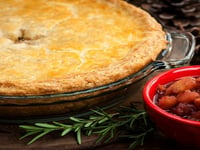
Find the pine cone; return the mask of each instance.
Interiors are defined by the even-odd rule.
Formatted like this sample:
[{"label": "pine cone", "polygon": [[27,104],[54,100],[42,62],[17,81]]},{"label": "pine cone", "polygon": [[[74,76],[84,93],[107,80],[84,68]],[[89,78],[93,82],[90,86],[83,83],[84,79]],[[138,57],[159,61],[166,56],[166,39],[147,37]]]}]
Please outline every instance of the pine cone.
[{"label": "pine cone", "polygon": [[170,31],[180,31],[189,32],[193,34],[195,36],[196,42],[195,54],[191,62],[191,64],[200,64],[200,0],[142,0],[138,1],[134,0],[128,0],[128,2],[138,6],[146,10],[156,18],[158,19],[158,20],[164,27],[165,28]]}]

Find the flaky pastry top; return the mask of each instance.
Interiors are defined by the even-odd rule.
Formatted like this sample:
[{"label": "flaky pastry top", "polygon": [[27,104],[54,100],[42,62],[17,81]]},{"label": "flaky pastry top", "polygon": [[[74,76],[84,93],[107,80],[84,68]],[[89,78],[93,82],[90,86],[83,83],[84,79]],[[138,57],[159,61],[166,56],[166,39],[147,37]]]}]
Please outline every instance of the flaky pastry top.
[{"label": "flaky pastry top", "polygon": [[67,92],[92,88],[116,81],[136,72],[155,59],[162,49],[166,47],[165,35],[160,24],[146,12],[121,0],[33,0],[0,0],[0,95],[32,95],[51,94]]}]

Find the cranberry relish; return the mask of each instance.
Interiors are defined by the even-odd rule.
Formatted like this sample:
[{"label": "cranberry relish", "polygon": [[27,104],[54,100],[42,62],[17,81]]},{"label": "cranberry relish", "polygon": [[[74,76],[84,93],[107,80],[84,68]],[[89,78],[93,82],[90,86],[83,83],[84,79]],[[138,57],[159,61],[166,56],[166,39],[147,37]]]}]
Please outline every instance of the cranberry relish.
[{"label": "cranberry relish", "polygon": [[159,85],[157,88],[155,99],[155,103],[160,107],[166,111],[181,117],[187,119],[198,121],[200,121],[200,78],[199,76],[197,77],[184,77],[177,80],[164,85]]}]

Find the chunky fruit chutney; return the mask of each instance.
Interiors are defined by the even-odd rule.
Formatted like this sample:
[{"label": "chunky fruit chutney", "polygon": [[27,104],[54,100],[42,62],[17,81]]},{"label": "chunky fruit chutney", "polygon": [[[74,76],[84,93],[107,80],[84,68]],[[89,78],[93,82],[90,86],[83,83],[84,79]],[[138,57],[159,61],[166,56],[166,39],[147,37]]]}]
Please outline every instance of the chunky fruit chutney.
[{"label": "chunky fruit chutney", "polygon": [[157,93],[155,97],[155,103],[160,107],[166,111],[181,117],[187,119],[198,121],[200,121],[200,78],[199,76],[197,77],[184,77],[170,83],[163,85],[159,85],[157,89]]}]

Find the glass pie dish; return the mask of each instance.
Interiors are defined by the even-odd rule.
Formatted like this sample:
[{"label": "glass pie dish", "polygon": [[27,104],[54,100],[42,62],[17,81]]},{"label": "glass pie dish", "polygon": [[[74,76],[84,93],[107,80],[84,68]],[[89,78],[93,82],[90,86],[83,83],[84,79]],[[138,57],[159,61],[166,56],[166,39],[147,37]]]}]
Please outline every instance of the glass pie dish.
[{"label": "glass pie dish", "polygon": [[176,67],[188,64],[192,58],[194,53],[195,42],[194,38],[191,34],[187,33],[166,33],[166,38],[169,43],[167,49],[163,50],[158,56],[156,60],[152,62],[139,71],[124,78],[120,80],[101,86],[89,89],[84,90],[58,94],[41,95],[31,96],[10,96],[0,95],[0,122],[18,123],[19,122],[34,122],[38,121],[42,122],[47,121],[53,121],[62,120],[75,115],[85,115],[89,113],[89,109],[96,107],[99,107],[105,109],[109,108],[119,103],[124,100],[123,96],[126,92],[127,87],[132,84],[144,78],[151,73],[156,70],[167,69]]}]

